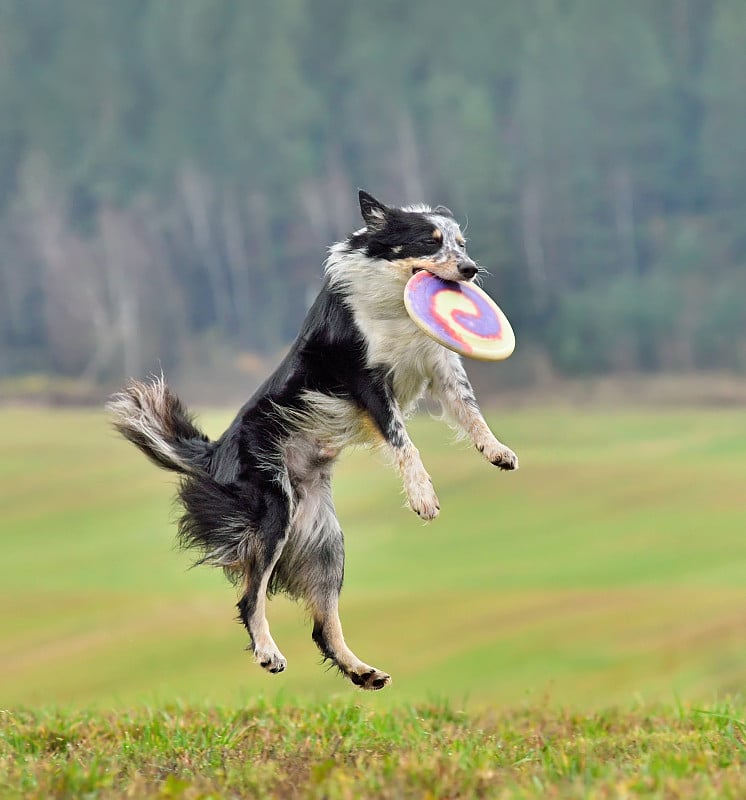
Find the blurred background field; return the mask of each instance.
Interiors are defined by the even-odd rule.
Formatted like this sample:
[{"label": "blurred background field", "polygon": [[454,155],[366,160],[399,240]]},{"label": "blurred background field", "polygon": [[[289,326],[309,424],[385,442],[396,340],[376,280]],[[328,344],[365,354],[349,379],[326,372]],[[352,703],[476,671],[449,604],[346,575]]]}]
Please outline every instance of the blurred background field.
[{"label": "blurred background field", "polygon": [[[468,706],[511,705],[540,700],[586,708],[641,700],[705,700],[741,690],[744,671],[746,516],[743,463],[746,456],[746,418],[739,410],[618,410],[546,406],[496,412],[489,417],[498,434],[518,450],[523,468],[514,475],[499,474],[462,444],[453,444],[448,428],[424,416],[411,423],[412,434],[436,483],[443,509],[439,520],[426,526],[403,507],[398,479],[373,452],[354,452],[339,466],[334,491],[346,535],[348,556],[342,614],[348,639],[363,658],[393,673],[393,688],[373,697],[354,692],[335,674],[321,668],[303,609],[281,598],[272,601],[269,613],[273,631],[290,664],[285,675],[268,676],[252,663],[241,627],[233,621],[235,596],[221,573],[203,567],[189,571],[190,555],[173,550],[172,481],[113,435],[99,410],[0,409],[0,458],[3,555],[0,566],[0,705],[113,705],[180,700],[245,704],[260,696],[317,699],[339,695],[378,706],[443,697]],[[226,412],[212,411],[201,416],[210,434],[217,435],[230,418]]]}]

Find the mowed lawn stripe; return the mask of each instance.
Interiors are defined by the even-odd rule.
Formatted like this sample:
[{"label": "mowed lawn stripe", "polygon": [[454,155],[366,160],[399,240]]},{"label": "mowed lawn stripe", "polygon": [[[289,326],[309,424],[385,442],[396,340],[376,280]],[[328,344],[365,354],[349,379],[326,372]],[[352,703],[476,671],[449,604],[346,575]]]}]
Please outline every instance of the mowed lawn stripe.
[{"label": "mowed lawn stripe", "polygon": [[[669,693],[686,690],[694,682],[711,694],[732,681],[733,658],[743,666],[741,639],[746,615],[746,599],[741,591],[625,589],[612,591],[534,591],[437,593],[381,599],[360,597],[345,603],[344,614],[356,650],[395,673],[397,699],[416,700],[424,695],[468,697],[476,703],[514,701],[528,693],[554,693],[564,701],[600,705],[628,700],[641,688],[659,684],[658,675],[665,676]],[[185,598],[180,603],[153,596],[147,608],[120,595],[105,611],[86,623],[12,637],[1,655],[3,694],[27,704],[42,700],[51,693],[66,702],[94,704],[100,695],[122,702],[154,699],[166,685],[175,696],[233,701],[243,690],[253,695],[279,690],[314,694],[320,685],[333,692],[343,692],[344,684],[329,681],[321,669],[302,609],[286,602],[272,604],[273,631],[290,661],[288,674],[275,678],[260,672],[242,650],[245,640],[242,630],[230,622],[228,607],[211,597]]]}]

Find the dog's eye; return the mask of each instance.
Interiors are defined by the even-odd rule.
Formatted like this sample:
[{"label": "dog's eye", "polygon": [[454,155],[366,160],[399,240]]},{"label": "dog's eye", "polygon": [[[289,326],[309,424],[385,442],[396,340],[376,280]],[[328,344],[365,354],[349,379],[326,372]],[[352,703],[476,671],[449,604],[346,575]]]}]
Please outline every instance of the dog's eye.
[{"label": "dog's eye", "polygon": [[464,240],[462,238],[461,240],[457,240],[457,244],[460,249],[465,249],[466,244]]}]

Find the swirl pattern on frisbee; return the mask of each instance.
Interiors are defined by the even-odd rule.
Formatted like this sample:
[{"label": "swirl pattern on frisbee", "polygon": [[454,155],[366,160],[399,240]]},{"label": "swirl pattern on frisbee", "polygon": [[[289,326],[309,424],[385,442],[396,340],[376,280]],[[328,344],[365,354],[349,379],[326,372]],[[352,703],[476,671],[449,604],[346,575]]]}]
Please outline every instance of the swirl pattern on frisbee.
[{"label": "swirl pattern on frisbee", "polygon": [[408,282],[405,291],[405,304],[410,317],[427,334],[446,347],[466,356],[484,360],[500,360],[506,358],[514,351],[515,339],[510,323],[494,301],[479,288],[471,284],[445,281],[424,270],[415,274]]}]

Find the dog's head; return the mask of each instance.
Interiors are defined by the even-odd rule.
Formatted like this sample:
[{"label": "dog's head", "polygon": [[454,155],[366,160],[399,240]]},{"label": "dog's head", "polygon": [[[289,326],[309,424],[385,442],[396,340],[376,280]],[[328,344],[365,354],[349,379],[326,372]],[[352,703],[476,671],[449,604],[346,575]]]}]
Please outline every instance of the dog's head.
[{"label": "dog's head", "polygon": [[352,235],[349,242],[352,248],[363,252],[368,258],[388,261],[406,280],[419,270],[426,270],[445,280],[467,282],[472,280],[478,272],[477,264],[466,254],[466,243],[459,226],[450,210],[441,205],[431,209],[425,206],[399,208],[387,207],[362,189],[359,193],[360,210],[366,227]]}]

